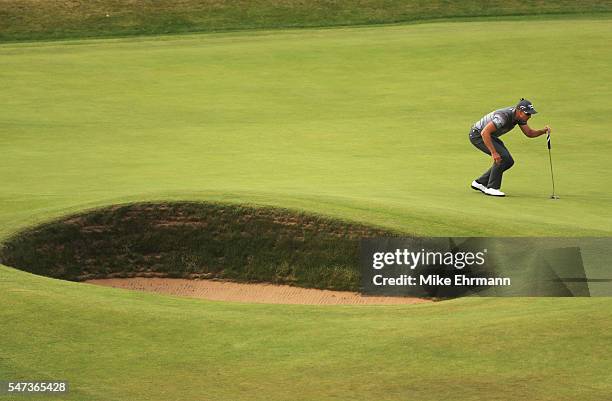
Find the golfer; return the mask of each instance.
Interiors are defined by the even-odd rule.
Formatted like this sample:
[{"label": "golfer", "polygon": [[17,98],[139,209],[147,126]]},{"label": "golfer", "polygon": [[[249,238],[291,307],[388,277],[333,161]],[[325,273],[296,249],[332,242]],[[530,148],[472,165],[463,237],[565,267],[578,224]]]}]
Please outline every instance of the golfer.
[{"label": "golfer", "polygon": [[533,105],[529,100],[522,99],[515,107],[508,107],[496,110],[486,115],[473,125],[469,135],[471,143],[483,152],[491,156],[494,164],[480,177],[471,183],[471,187],[482,192],[487,195],[501,197],[505,196],[504,192],[500,191],[503,173],[514,165],[514,161],[509,151],[499,137],[513,129],[518,124],[523,132],[527,137],[534,138],[551,131],[549,125],[537,131],[528,126],[527,122],[533,114],[537,113]]}]

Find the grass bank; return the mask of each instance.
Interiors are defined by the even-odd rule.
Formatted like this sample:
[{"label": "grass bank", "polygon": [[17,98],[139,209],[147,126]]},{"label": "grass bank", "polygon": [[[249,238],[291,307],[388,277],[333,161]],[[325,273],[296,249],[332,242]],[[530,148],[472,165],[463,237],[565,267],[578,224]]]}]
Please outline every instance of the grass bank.
[{"label": "grass bank", "polygon": [[205,203],[183,203],[147,203],[117,206],[72,216],[29,230],[14,237],[4,244],[1,262],[40,275],[76,281],[98,278],[133,277],[215,278],[251,282],[267,282],[325,289],[359,291],[359,238],[394,235],[387,231],[285,210]]},{"label": "grass bank", "polygon": [[211,32],[232,30],[338,26],[399,23],[448,18],[556,15],[612,12],[612,1],[588,0],[579,2],[546,0],[540,1],[496,0],[487,2],[485,7],[482,1],[440,0],[427,1],[415,0],[364,0],[357,2],[349,0],[314,0],[310,1],[290,0],[237,0],[184,0],[179,2],[168,0],[139,0],[131,1],[109,0],[102,1],[88,0],[0,0],[0,41],[13,41],[141,35],[152,35],[194,32]]}]

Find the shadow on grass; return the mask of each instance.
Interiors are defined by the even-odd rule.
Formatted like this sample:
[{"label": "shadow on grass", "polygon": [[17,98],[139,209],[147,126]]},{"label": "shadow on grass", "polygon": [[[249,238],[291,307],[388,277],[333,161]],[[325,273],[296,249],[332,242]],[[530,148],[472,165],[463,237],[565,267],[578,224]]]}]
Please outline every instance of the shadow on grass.
[{"label": "shadow on grass", "polygon": [[265,282],[294,285],[303,287],[359,291],[359,242],[361,238],[395,235],[389,231],[281,209],[248,207],[213,203],[186,202],[166,203],[142,203],[114,206],[71,216],[39,226],[17,234],[4,242],[1,252],[2,263],[33,273],[50,277],[76,281],[98,278],[131,277],[215,278],[247,282]]}]

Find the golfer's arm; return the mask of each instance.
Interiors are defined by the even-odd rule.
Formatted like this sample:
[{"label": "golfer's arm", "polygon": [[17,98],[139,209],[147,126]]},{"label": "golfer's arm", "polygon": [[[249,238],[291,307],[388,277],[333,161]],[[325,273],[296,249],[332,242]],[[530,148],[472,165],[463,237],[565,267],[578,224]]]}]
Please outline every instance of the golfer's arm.
[{"label": "golfer's arm", "polygon": [[481,133],[481,136],[485,145],[489,151],[491,155],[493,155],[497,152],[494,146],[491,138],[491,134],[496,131],[496,128],[493,122],[489,122],[485,127]]},{"label": "golfer's arm", "polygon": [[519,125],[522,131],[527,137],[534,138],[544,134],[547,132],[546,129],[536,130],[534,130],[531,128],[526,124],[522,125]]}]

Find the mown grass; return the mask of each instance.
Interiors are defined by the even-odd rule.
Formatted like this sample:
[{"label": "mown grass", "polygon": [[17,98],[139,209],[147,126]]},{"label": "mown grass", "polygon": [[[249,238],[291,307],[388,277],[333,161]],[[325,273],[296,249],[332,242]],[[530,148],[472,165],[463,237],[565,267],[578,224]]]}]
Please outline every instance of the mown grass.
[{"label": "mown grass", "polygon": [[71,381],[73,392],[59,400],[275,400],[480,400],[605,400],[612,391],[609,356],[612,351],[612,327],[608,299],[466,299],[416,306],[372,307],[331,307],[235,304],[168,297],[52,280],[0,266],[1,341],[0,376],[4,378],[65,379]]},{"label": "mown grass", "polygon": [[[4,103],[0,137],[5,167],[0,171],[0,237],[5,237],[18,229],[80,209],[132,201],[169,200],[212,200],[286,207],[391,228],[408,234],[453,236],[493,235],[502,236],[599,236],[612,234],[612,181],[600,171],[612,146],[606,115],[612,96],[607,83],[612,56],[607,47],[612,37],[611,20],[575,20],[571,21],[442,23],[392,27],[187,36],[183,37],[0,45]],[[471,145],[467,138],[471,124],[492,109],[510,105],[522,97],[529,97],[541,111],[529,121],[533,127],[553,126],[553,157],[559,202],[550,201],[551,181],[545,138],[528,139],[517,129],[503,137],[517,163],[504,177],[505,200],[484,197],[469,188],[469,183],[490,165],[490,159]],[[480,57],[490,42],[503,43],[498,57]]]},{"label": "mown grass", "polygon": [[184,0],[179,2],[168,0],[138,0],[132,1],[108,0],[0,0],[0,41],[65,39],[71,38],[139,35],[255,29],[262,29],[396,23],[458,17],[480,17],[529,16],[580,13],[599,13],[612,11],[612,1],[590,0],[578,2],[572,1],[541,1],[497,0],[485,2],[474,0],[465,1],[375,0],[350,1],[314,0],[310,1],[290,0],[229,1],[225,0]]}]

